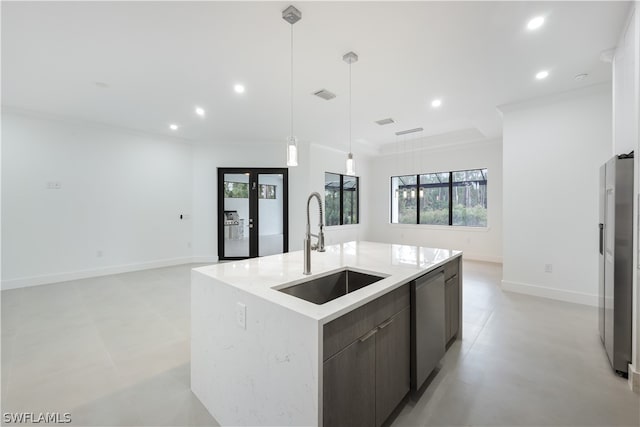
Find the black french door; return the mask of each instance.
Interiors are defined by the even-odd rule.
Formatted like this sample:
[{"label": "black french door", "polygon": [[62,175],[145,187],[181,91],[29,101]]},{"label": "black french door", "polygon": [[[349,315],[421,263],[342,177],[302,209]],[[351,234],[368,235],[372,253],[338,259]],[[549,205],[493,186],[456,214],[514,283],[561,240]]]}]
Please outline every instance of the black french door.
[{"label": "black french door", "polygon": [[218,255],[220,260],[237,260],[288,252],[288,168],[218,168]]}]

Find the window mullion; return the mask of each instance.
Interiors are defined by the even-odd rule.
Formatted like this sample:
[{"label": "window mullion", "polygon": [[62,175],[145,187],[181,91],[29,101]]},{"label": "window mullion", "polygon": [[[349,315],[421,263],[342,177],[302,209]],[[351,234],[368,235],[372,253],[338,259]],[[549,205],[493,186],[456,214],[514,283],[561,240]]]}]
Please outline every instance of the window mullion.
[{"label": "window mullion", "polygon": [[417,212],[416,217],[416,224],[420,225],[420,176],[421,175],[417,174],[416,179],[416,208]]},{"label": "window mullion", "polygon": [[449,226],[452,226],[453,214],[453,172],[449,172]]},{"label": "window mullion", "polygon": [[344,223],[344,214],[343,197],[344,177],[341,173],[340,176],[340,183],[339,188],[340,186],[339,197],[339,210],[340,214],[339,225],[343,225]]}]

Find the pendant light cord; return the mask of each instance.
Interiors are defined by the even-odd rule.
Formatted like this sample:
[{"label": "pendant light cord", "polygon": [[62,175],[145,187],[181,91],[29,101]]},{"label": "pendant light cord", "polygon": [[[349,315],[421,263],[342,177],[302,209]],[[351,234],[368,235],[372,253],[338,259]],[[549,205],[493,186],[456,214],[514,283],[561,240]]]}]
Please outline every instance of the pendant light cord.
[{"label": "pendant light cord", "polygon": [[352,64],[350,61],[349,66],[349,153],[352,153],[352,95],[351,93],[352,89],[352,85],[351,70]]},{"label": "pendant light cord", "polygon": [[290,94],[291,108],[291,120],[290,124],[291,130],[290,136],[292,137],[294,136],[293,132],[294,128],[293,125],[294,121],[293,102],[294,104],[293,97],[293,92],[294,84],[293,80],[294,76],[293,72],[294,68],[293,56],[294,42],[293,24],[291,24],[291,53],[290,58],[291,80]]}]

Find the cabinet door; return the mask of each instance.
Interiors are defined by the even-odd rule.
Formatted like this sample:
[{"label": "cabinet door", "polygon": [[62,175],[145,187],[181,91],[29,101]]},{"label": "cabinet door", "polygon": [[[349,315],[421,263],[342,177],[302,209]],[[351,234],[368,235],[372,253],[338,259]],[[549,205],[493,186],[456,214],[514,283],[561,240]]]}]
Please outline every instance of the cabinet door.
[{"label": "cabinet door", "polygon": [[451,278],[445,284],[445,300],[444,304],[445,310],[445,340],[448,344],[452,336],[451,308],[452,304],[452,295]]},{"label": "cabinet door", "polygon": [[380,426],[389,416],[410,390],[410,307],[408,307],[380,325],[376,337],[376,412],[376,426]]},{"label": "cabinet door", "polygon": [[324,362],[323,371],[323,426],[373,426],[375,422],[375,400],[376,386],[375,382],[376,354],[376,328]]},{"label": "cabinet door", "polygon": [[460,298],[460,289],[458,276],[453,276],[447,284],[447,293],[449,296],[448,316],[449,322],[448,342],[450,340],[458,334],[459,326],[460,304],[459,300]]}]

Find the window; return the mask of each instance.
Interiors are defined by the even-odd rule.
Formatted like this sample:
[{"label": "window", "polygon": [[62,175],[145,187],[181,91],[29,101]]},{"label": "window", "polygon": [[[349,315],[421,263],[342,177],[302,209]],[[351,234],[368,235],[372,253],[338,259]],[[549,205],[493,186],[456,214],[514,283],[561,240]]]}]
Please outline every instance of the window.
[{"label": "window", "polygon": [[[249,184],[240,182],[224,181],[224,198],[249,198]],[[259,199],[276,199],[276,185],[260,184],[258,196]]]},{"label": "window", "polygon": [[449,225],[449,173],[434,173],[428,174],[420,175],[420,188],[419,192],[420,204],[420,224]]},{"label": "window", "polygon": [[325,224],[328,226],[334,225],[359,224],[359,177],[344,175],[325,172]]},{"label": "window", "polygon": [[276,199],[276,185],[263,184],[259,184],[259,198],[262,199]]},{"label": "window", "polygon": [[391,177],[391,223],[412,224],[453,225],[458,226],[487,227],[487,169],[475,169],[463,171],[442,172]]},{"label": "window", "polygon": [[392,217],[392,222],[396,223],[415,224],[417,211],[416,190],[417,177],[413,175],[392,177],[391,181],[393,202]]}]

